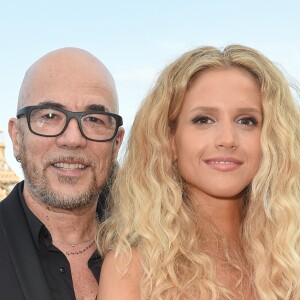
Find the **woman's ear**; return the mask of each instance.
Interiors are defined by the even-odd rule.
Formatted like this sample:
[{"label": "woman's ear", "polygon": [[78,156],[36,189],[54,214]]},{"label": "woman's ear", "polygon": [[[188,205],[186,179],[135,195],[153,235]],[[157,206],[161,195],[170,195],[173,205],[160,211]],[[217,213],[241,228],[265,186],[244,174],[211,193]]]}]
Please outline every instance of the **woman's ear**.
[{"label": "woman's ear", "polygon": [[177,161],[177,152],[175,135],[176,134],[172,133],[170,139],[171,144],[172,156],[173,154],[172,160],[173,162]]}]

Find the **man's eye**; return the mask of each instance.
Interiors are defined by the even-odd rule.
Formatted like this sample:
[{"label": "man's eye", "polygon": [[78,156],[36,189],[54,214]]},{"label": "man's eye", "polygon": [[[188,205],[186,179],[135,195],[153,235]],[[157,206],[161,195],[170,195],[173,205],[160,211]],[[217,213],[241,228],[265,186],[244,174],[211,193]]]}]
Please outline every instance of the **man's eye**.
[{"label": "man's eye", "polygon": [[91,116],[85,119],[85,120],[90,123],[101,124],[105,122],[101,119],[96,117],[91,117]]},{"label": "man's eye", "polygon": [[243,118],[239,120],[238,119],[238,124],[240,124],[248,126],[254,126],[258,124],[258,122],[255,118],[251,117],[246,117],[248,118]]},{"label": "man's eye", "polygon": [[206,116],[198,116],[196,117],[191,121],[195,124],[211,124],[215,122],[210,118],[211,117]]},{"label": "man's eye", "polygon": [[51,113],[47,113],[49,114],[45,114],[43,117],[43,118],[48,119],[53,119],[58,115]]}]

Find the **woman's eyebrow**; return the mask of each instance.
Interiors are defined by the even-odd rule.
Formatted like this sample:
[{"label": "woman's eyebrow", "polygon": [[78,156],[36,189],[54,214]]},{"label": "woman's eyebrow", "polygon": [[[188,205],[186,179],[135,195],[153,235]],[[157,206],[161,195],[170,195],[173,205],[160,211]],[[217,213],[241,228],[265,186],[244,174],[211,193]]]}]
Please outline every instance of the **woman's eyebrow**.
[{"label": "woman's eyebrow", "polygon": [[200,110],[202,111],[209,112],[214,111],[218,111],[218,108],[214,107],[204,106],[198,106],[194,108],[193,107],[192,111]]},{"label": "woman's eyebrow", "polygon": [[244,107],[240,108],[237,108],[237,111],[240,113],[249,113],[249,112],[261,114],[261,110],[258,109],[253,107]]}]

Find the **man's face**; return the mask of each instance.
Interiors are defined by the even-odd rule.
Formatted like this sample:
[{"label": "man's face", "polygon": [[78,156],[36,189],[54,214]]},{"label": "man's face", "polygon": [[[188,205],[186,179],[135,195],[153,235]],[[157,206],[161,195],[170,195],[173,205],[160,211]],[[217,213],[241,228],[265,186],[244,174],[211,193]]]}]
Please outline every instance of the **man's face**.
[{"label": "man's face", "polygon": [[[44,137],[33,134],[29,131],[25,116],[17,120],[12,118],[9,126],[14,146],[15,154],[20,157],[25,177],[25,188],[32,198],[49,207],[59,209],[78,209],[87,207],[95,202],[110,173],[113,162],[116,156],[123,138],[123,133],[121,129],[114,141],[104,142],[97,142],[88,140],[82,136],[75,118],[70,121],[67,128],[59,137]],[[91,105],[103,105],[109,113],[115,111],[115,102],[113,93],[110,86],[105,86],[105,81],[101,83],[93,76],[89,74],[69,74],[68,78],[56,73],[56,78],[52,76],[40,79],[36,78],[28,94],[28,98],[23,106],[43,104],[45,102],[50,102],[61,105],[64,109],[71,111],[86,111]]]}]

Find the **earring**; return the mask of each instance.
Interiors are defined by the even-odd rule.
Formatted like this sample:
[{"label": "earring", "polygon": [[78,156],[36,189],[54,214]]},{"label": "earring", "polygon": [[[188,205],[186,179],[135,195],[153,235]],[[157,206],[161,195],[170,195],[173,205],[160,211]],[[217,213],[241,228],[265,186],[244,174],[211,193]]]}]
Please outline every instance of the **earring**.
[{"label": "earring", "polygon": [[15,157],[16,161],[20,163],[21,161],[21,160],[17,154]]}]

